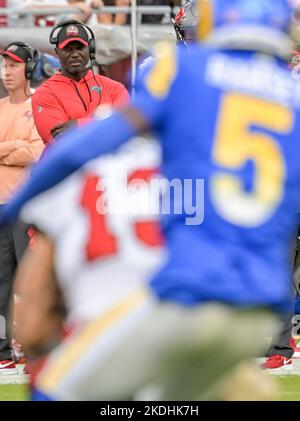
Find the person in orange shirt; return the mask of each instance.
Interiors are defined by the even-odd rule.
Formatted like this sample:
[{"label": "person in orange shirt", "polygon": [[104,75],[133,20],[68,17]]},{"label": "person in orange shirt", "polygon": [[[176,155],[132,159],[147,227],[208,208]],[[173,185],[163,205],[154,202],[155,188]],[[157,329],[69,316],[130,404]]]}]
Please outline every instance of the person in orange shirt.
[{"label": "person in orange shirt", "polygon": [[[20,42],[14,42],[0,52],[3,57],[2,62],[2,77],[5,88],[8,92],[8,96],[0,99],[0,209],[14,195],[25,181],[29,173],[29,165],[38,160],[44,147],[43,143],[36,129],[32,115],[31,102],[30,80],[38,59],[38,53],[27,44]],[[11,308],[13,280],[16,268],[20,259],[28,244],[27,227],[19,222],[0,230],[0,314],[1,318],[0,333],[0,375],[17,374],[18,372],[13,358],[10,327],[11,321]]]},{"label": "person in orange shirt", "polygon": [[71,20],[56,26],[50,35],[50,43],[56,46],[55,50],[60,61],[61,67],[61,72],[53,76],[37,89],[32,99],[33,115],[37,129],[45,144],[52,143],[56,137],[72,126],[82,124],[89,120],[100,106],[107,105],[114,108],[127,103],[129,99],[129,95],[125,87],[120,83],[102,75],[94,74],[92,68],[96,51],[94,34],[89,27],[75,20]]}]

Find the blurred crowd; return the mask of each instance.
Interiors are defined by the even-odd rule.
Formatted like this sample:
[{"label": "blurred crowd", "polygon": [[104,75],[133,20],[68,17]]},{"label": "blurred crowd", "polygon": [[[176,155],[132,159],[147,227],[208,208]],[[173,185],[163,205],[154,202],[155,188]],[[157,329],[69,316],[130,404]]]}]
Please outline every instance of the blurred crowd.
[{"label": "blurred crowd", "polygon": [[[32,9],[40,9],[42,14],[38,15],[34,14],[32,22],[36,26],[54,26],[58,23],[68,19],[76,19],[84,23],[91,24],[110,24],[123,25],[130,24],[130,15],[123,13],[98,13],[94,10],[106,6],[126,7],[130,5],[130,0],[0,0],[0,8],[16,9],[16,14],[4,15],[0,16],[0,27],[24,27],[28,21],[28,12]],[[140,19],[141,23],[151,24],[170,23],[170,14],[143,14]],[[168,0],[138,0],[137,4],[143,6],[162,6],[175,5],[180,6],[180,0],[175,0],[175,2]],[[59,8],[63,13],[48,14],[49,9],[57,10]],[[72,8],[76,8],[79,10],[74,14],[67,11]],[[47,14],[42,12],[47,10]]]}]

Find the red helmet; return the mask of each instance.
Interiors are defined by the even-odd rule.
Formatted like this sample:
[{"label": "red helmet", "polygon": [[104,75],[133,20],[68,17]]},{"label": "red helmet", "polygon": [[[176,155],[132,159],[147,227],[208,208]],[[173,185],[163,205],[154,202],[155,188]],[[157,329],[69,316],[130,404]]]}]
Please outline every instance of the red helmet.
[{"label": "red helmet", "polygon": [[180,8],[177,14],[173,20],[174,30],[175,28],[176,35],[178,42],[182,42],[184,43],[195,40],[195,30],[197,26],[199,18],[199,13],[196,0],[188,0],[183,7]]},{"label": "red helmet", "polygon": [[249,29],[249,33],[256,28],[272,31],[273,33],[277,32],[288,33],[293,14],[293,10],[290,4],[290,0],[187,0],[184,6],[179,11],[173,21],[177,37],[179,41],[195,41],[199,38],[200,42],[205,40],[213,31],[226,27],[232,28],[232,32],[238,27],[242,26]]}]

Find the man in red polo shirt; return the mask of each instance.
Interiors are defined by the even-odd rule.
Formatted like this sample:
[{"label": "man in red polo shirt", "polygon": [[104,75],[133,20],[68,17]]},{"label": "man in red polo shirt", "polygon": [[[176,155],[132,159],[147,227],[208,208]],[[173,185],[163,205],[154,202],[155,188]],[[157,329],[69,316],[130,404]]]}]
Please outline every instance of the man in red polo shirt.
[{"label": "man in red polo shirt", "polygon": [[114,107],[123,105],[128,101],[129,95],[125,87],[120,83],[101,75],[95,75],[91,68],[95,53],[93,33],[84,25],[76,21],[69,21],[60,26],[56,27],[50,36],[50,42],[56,45],[55,50],[61,63],[61,71],[46,81],[33,95],[32,104],[34,120],[38,131],[45,144],[52,143],[56,137],[73,125],[79,125],[91,118],[98,107],[104,105]]}]

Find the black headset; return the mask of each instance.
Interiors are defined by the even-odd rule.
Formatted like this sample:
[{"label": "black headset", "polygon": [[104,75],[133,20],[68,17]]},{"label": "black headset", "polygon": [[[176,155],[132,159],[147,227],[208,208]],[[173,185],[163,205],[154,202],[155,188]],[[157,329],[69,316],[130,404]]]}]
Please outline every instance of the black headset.
[{"label": "black headset", "polygon": [[89,57],[92,62],[95,60],[96,56],[96,45],[95,36],[93,32],[90,27],[76,20],[68,20],[68,21],[61,22],[63,23],[57,25],[51,32],[49,37],[49,41],[52,45],[56,45],[57,47],[59,33],[62,29],[63,28],[70,25],[79,25],[84,28],[88,35],[89,41]]},{"label": "black headset", "polygon": [[6,47],[6,50],[8,50],[10,46],[16,45],[24,49],[26,53],[25,72],[25,77],[28,81],[29,80],[31,79],[34,71],[35,71],[40,55],[39,51],[30,46],[29,44],[21,42],[13,42]]}]

